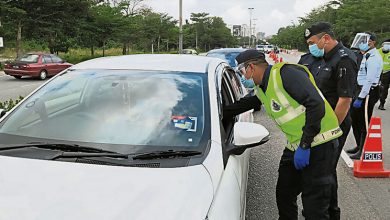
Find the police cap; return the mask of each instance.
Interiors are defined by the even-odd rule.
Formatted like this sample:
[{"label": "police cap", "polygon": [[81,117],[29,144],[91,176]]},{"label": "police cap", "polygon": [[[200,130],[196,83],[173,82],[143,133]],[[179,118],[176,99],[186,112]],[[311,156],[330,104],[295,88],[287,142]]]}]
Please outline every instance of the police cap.
[{"label": "police cap", "polygon": [[317,22],[305,30],[304,36],[305,40],[306,40],[315,35],[322,33],[327,33],[332,35],[333,36],[332,28],[330,23],[326,22]]},{"label": "police cap", "polygon": [[237,60],[238,64],[244,63],[251,60],[260,60],[266,62],[265,55],[265,54],[254,49],[248,49],[248,50],[241,52],[236,58],[236,62]]}]

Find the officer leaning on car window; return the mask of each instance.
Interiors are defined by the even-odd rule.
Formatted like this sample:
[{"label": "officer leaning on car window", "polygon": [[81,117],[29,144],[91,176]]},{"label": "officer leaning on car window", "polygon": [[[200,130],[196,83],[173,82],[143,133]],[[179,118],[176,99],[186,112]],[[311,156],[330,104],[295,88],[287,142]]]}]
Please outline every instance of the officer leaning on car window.
[{"label": "officer leaning on car window", "polygon": [[[336,167],[342,150],[352,125],[352,120],[349,111],[353,96],[357,86],[357,76],[358,68],[356,55],[342,44],[335,39],[335,35],[330,24],[325,22],[318,22],[305,30],[304,37],[309,47],[310,52],[302,56],[298,63],[306,66],[312,74],[318,87],[335,112],[344,135],[338,137],[339,145],[333,170],[336,181],[337,175]],[[332,190],[331,206],[329,211],[330,219],[340,219],[340,208],[338,207],[337,188],[337,180]]]},{"label": "officer leaning on car window", "polygon": [[[236,59],[239,64],[238,68],[247,80],[254,82],[257,97],[261,102],[267,113],[277,124],[288,139],[279,164],[279,174],[276,189],[276,196],[279,213],[279,219],[298,219],[298,213],[296,201],[298,196],[302,191],[302,199],[306,219],[329,219],[328,209],[330,204],[331,192],[331,187],[335,180],[332,174],[335,155],[338,147],[338,139],[342,134],[337,118],[330,105],[323,97],[316,85],[313,77],[307,68],[296,64],[278,63],[272,66],[266,62],[264,53],[253,50],[248,50],[239,54]],[[224,111],[232,115],[237,115],[248,109],[248,102],[241,103],[241,100],[225,107]]]}]

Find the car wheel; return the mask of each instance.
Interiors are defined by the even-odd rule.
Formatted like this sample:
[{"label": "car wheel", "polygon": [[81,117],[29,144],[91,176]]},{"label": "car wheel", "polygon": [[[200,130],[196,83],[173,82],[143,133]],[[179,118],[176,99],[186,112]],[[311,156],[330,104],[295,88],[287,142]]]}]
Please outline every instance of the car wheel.
[{"label": "car wheel", "polygon": [[12,76],[15,77],[17,79],[21,79],[23,77],[21,76]]},{"label": "car wheel", "polygon": [[43,80],[47,78],[47,71],[45,70],[41,70],[41,72],[39,74],[39,79]]}]

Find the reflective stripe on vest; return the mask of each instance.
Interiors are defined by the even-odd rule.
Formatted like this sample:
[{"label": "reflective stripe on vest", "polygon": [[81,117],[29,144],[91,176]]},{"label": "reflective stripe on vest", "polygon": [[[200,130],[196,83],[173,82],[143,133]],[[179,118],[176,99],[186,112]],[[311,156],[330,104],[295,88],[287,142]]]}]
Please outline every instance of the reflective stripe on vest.
[{"label": "reflective stripe on vest", "polygon": [[287,113],[282,116],[278,117],[280,118],[275,118],[275,121],[280,125],[292,120],[296,118],[305,112],[306,108],[305,107],[301,105],[296,108],[293,108],[289,103],[289,102],[282,92],[277,84],[276,76],[277,72],[276,68],[271,74],[273,79],[275,93],[279,100],[282,105],[286,108],[287,112]]},{"label": "reflective stripe on vest", "polygon": [[[284,63],[275,64],[271,71],[267,89],[267,96],[259,86],[255,87],[257,96],[262,102],[266,111],[286,135],[288,142],[286,148],[292,151],[296,149],[301,140],[302,130],[301,130],[305,123],[305,116],[304,114],[306,110],[304,106],[300,104],[291,97],[284,88],[281,80],[280,71]],[[338,125],[338,120],[333,110],[316,85],[313,77],[306,67],[301,67],[308,73],[310,80],[313,84],[321,97],[324,101],[325,105],[325,114],[321,121],[321,128],[320,133],[315,136],[310,146],[314,147],[318,145],[329,141],[342,135],[342,132]],[[280,107],[274,109],[274,104]]]},{"label": "reflective stripe on vest", "polygon": [[[335,138],[332,138],[341,132],[342,132],[341,128],[339,127],[337,127],[337,128],[326,131],[322,133],[316,135],[313,140],[312,145],[318,145],[326,142]],[[295,151],[298,147],[300,143],[301,142],[298,142],[294,143],[288,143],[286,147],[292,151]]]}]

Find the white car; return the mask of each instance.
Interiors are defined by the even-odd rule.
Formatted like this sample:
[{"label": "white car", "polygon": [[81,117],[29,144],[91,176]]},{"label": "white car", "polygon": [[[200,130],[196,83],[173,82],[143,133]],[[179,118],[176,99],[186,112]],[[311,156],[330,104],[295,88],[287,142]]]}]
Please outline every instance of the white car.
[{"label": "white car", "polygon": [[222,117],[224,105],[234,102],[246,92],[234,72],[225,61],[217,58],[177,55],[132,55],[94,59],[75,65],[54,77],[0,118],[0,219],[25,220],[82,220],[87,219],[122,220],[230,220],[245,219],[246,189],[250,148],[266,142],[270,133],[262,126],[252,123],[253,117],[250,111],[235,118]]}]

